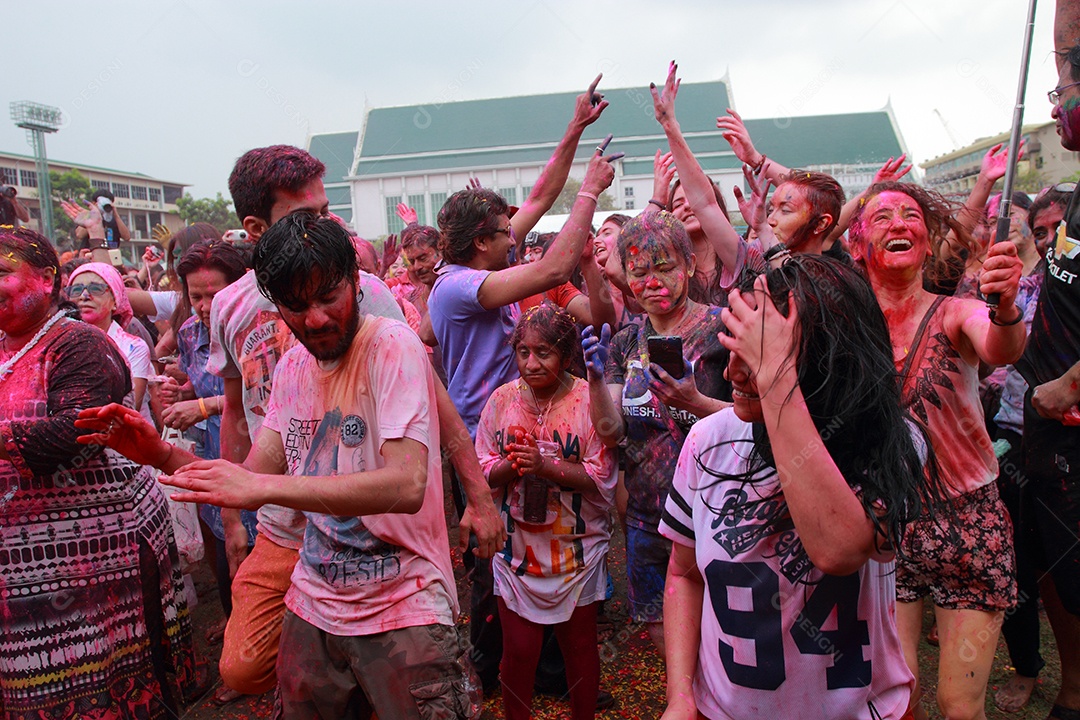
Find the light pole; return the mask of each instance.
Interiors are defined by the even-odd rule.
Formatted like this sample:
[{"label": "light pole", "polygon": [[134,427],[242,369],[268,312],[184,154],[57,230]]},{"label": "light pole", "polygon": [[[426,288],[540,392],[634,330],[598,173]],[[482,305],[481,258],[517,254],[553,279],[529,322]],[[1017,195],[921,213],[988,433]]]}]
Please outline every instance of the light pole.
[{"label": "light pole", "polygon": [[46,237],[55,242],[51,195],[51,188],[45,143],[45,134],[57,132],[62,123],[62,114],[59,108],[28,101],[10,102],[10,116],[17,126],[27,130],[27,140],[33,149],[37,168],[39,204],[41,215],[42,228]]}]

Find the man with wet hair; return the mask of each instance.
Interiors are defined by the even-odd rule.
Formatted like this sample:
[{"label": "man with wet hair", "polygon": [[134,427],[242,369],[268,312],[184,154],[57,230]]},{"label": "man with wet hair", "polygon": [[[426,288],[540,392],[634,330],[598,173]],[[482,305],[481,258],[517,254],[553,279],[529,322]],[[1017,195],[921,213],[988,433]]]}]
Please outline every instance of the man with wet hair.
[{"label": "man with wet hair", "polygon": [[[219,669],[225,684],[235,691],[254,694],[270,691],[276,683],[275,667],[286,594],[305,530],[305,517],[294,509],[271,504],[260,507],[257,542],[247,558],[246,537],[235,510],[224,510],[230,568],[233,573],[234,612],[227,627]],[[258,291],[258,275],[254,270],[215,296],[211,312],[211,350],[208,369],[223,377],[226,400],[222,418],[222,457],[235,463],[245,460],[265,417],[277,362],[295,341],[276,306]],[[259,241],[266,229],[296,211],[328,216],[328,203],[322,181],[323,163],[299,148],[279,145],[247,151],[237,162],[229,180],[237,210],[253,240]],[[500,522],[463,426],[440,383],[436,386],[440,425],[453,462],[459,465],[469,497],[479,498],[460,523],[460,532],[466,541],[472,531],[477,534],[479,554],[493,554],[503,539]],[[357,271],[357,297],[362,314],[404,321],[400,308],[385,285],[371,273]]]},{"label": "man with wet hair", "polygon": [[173,486],[191,491],[184,499],[235,508],[256,508],[272,503],[302,511],[308,520],[287,596],[280,646],[278,688],[284,718],[405,717],[476,718],[480,712],[480,688],[454,624],[458,609],[443,504],[435,380],[418,337],[403,323],[360,313],[357,256],[348,232],[333,219],[300,210],[271,225],[255,247],[254,265],[259,291],[275,304],[282,320],[299,343],[280,357],[261,429],[243,465],[222,460],[206,462],[163,442],[145,419],[117,405],[86,412],[108,421],[92,439],[164,470]]}]

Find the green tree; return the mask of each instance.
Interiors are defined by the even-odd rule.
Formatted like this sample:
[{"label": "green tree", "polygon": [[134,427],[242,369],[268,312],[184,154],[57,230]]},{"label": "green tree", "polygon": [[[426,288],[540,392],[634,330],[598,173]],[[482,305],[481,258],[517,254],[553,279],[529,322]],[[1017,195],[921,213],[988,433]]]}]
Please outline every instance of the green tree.
[{"label": "green tree", "polygon": [[218,192],[215,199],[206,198],[194,199],[190,193],[185,193],[176,203],[180,217],[188,225],[198,222],[208,222],[223,232],[230,229],[237,229],[242,227],[236,214],[231,208],[231,202],[223,197],[222,193]]},{"label": "green tree", "polygon": [[55,239],[58,248],[61,252],[75,248],[75,224],[67,215],[60,206],[60,201],[70,201],[82,206],[88,201],[94,189],[88,178],[77,170],[73,169],[66,172],[50,171],[49,175],[51,187],[53,221],[56,234]]},{"label": "green tree", "polygon": [[[1029,170],[1018,173],[1014,182],[1014,190],[1032,194],[1036,193],[1043,188],[1046,184],[1041,172],[1032,167]],[[1001,181],[999,189],[1003,188],[1003,181]]]},{"label": "green tree", "polygon": [[[566,183],[549,212],[553,214],[569,214],[577,196],[581,188],[582,182],[571,177],[567,179]],[[598,197],[597,210],[610,211],[619,209],[614,200],[605,190]]]}]

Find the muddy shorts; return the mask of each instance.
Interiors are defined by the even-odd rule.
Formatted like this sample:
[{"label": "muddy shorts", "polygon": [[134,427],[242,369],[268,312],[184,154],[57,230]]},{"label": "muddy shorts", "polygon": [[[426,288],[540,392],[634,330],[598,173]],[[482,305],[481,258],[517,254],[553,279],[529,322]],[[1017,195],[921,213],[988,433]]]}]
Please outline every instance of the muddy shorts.
[{"label": "muddy shorts", "polygon": [[468,644],[460,639],[455,626],[433,625],[409,627],[366,636],[337,636],[320,630],[289,611],[284,617],[277,668],[282,714],[285,720],[309,720],[313,717],[367,720],[374,711],[381,720],[471,720],[480,716],[482,705],[480,686],[468,657]]},{"label": "muddy shorts", "polygon": [[970,609],[991,612],[1008,610],[1016,603],[1015,565],[1012,527],[1007,510],[999,497],[996,483],[992,483],[953,499],[955,518],[940,512],[935,520],[921,519],[909,524],[902,547],[909,560],[897,557],[896,590],[899,602],[913,602],[929,594],[936,606],[948,609]]}]

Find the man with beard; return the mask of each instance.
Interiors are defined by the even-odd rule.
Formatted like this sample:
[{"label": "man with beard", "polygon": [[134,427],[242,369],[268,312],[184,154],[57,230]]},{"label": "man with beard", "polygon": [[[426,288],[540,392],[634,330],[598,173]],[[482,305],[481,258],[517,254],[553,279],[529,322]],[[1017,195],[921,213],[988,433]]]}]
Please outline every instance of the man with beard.
[{"label": "man with beard", "polygon": [[406,325],[384,318],[360,315],[357,300],[357,259],[349,234],[333,219],[299,211],[271,226],[256,245],[254,265],[260,291],[274,302],[297,342],[279,361],[263,425],[244,464],[201,461],[160,441],[149,425],[117,405],[84,411],[82,426],[97,431],[84,441],[102,443],[171,475],[170,485],[192,491],[184,500],[251,509],[272,503],[304,511],[308,523],[288,594],[278,662],[290,671],[278,676],[284,718],[409,717],[471,718],[480,715],[479,687],[453,624],[458,608],[443,511],[435,383],[421,343]]}]

